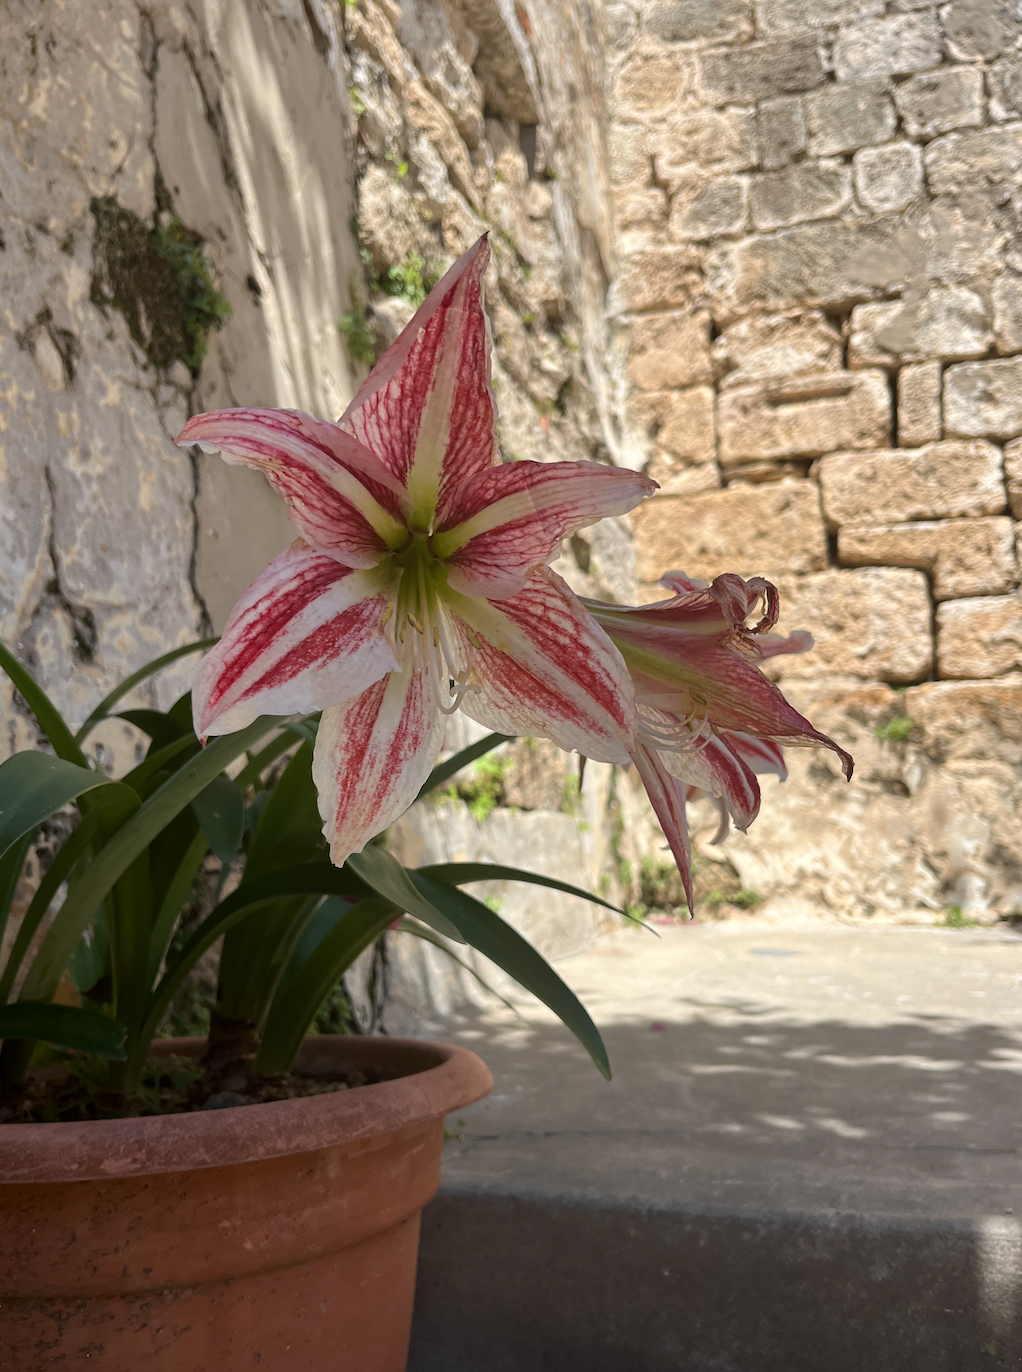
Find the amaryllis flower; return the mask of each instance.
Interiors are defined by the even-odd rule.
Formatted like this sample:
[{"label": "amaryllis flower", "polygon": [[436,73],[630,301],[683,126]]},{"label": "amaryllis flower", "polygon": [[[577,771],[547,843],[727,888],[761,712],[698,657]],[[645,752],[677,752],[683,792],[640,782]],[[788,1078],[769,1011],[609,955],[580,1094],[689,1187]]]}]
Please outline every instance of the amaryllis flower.
[{"label": "amaryllis flower", "polygon": [[259,715],[323,710],[315,751],[314,774],[332,858],[338,864],[394,821],[415,798],[442,746],[446,714],[458,707],[496,732],[545,736],[596,759],[627,762],[635,730],[635,708],[628,674],[618,652],[548,564],[566,536],[606,515],[626,513],[656,486],[641,475],[592,462],[501,464],[495,430],[496,408],[489,380],[490,345],[482,293],[489,248],[484,237],[451,268],[379,361],[337,424],[291,410],[239,409],[202,414],[190,420],[176,441],[220,452],[228,462],[260,468],[287,502],[301,538],[267,567],[236,604],[220,642],[203,662],[193,700],[199,736],[236,731]]},{"label": "amaryllis flower", "polygon": [[[852,775],[853,759],[791,706],[778,687],[762,671],[758,663],[771,656],[805,651],[812,646],[811,636],[801,631],[784,637],[772,632],[780,609],[777,589],[765,579],[723,574],[709,584],[671,572],[660,583],[674,593],[670,599],[640,607],[583,602],[622,653],[633,681],[639,717],[638,741],[632,756],[676,859],[691,906],[690,855],[685,806],[695,790],[713,796],[723,816],[718,841],[726,834],[729,818],[744,831],[758,814],[761,798],[757,775],[772,771],[784,779],[786,772],[781,745],[819,745],[837,752],[847,779]],[[751,628],[746,623],[761,601],[764,613]]]}]

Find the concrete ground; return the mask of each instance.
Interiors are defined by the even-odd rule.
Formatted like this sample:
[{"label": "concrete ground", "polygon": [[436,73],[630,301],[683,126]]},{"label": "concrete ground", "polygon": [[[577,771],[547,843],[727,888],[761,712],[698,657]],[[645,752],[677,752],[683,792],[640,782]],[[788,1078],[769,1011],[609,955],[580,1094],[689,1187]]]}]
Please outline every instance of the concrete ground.
[{"label": "concrete ground", "polygon": [[[426,1214],[412,1372],[571,1368],[737,1372],[914,1369],[936,1372],[1022,1366],[1022,938],[1008,930],[762,926],[753,921],[624,931],[557,965],[602,1028],[615,1076],[606,1084],[570,1035],[541,1007],[522,1005],[528,1026],[503,1007],[450,1025],[449,1037],[480,1052],[495,1073],[495,1092],[451,1121],[442,1194]],[[452,1294],[480,1325],[480,1334],[443,1332]]]}]

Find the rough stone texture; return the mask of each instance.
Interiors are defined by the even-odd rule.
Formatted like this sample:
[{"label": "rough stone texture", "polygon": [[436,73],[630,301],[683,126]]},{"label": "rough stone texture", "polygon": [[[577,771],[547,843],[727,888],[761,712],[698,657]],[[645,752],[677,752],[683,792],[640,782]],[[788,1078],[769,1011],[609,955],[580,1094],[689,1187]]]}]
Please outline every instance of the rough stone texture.
[{"label": "rough stone texture", "polygon": [[808,220],[826,218],[838,213],[849,203],[851,196],[851,179],[847,167],[836,158],[818,161],[805,161],[788,168],[764,173],[753,178],[750,190],[750,206],[753,226],[761,231],[785,227]]},{"label": "rough stone texture", "polygon": [[952,0],[941,13],[950,54],[956,59],[968,61],[979,59],[991,60],[1009,48],[1018,46],[1019,32],[1019,17],[1017,4],[1012,0]]},{"label": "rough stone texture", "polygon": [[637,545],[637,576],[648,587],[666,570],[679,569],[694,576],[711,578],[724,570],[752,576],[755,566],[765,573],[818,571],[826,566],[826,541],[817,492],[810,483],[802,482],[738,487],[676,497],[661,497],[645,503],[633,516]]},{"label": "rough stone texture", "polygon": [[856,194],[861,204],[868,209],[881,213],[905,210],[922,192],[922,159],[918,149],[913,143],[895,142],[882,147],[866,148],[856,152],[853,161]]},{"label": "rough stone texture", "polygon": [[[935,670],[933,604],[990,604],[1017,585],[1011,521],[1022,519],[1022,256],[1019,250],[1018,189],[1022,175],[1022,18],[1015,0],[755,0],[755,35],[681,40],[695,71],[680,108],[642,120],[642,136],[614,143],[632,198],[611,298],[621,317],[614,392],[619,416],[634,414],[634,388],[656,391],[658,413],[671,413],[667,392],[714,385],[718,452],[711,456],[705,421],[695,460],[667,455],[649,426],[626,432],[627,460],[663,480],[665,489],[633,518],[641,597],[655,599],[662,558],[708,577],[731,566],[781,577],[786,627],[812,631],[818,646],[803,657],[772,661],[768,668],[799,690],[810,717],[851,746],[860,762],[851,788],[822,779],[835,769],[819,757],[794,756],[788,786],[774,788],[750,834],[727,842],[775,856],[741,875],[842,911],[970,905],[981,886],[997,910],[1012,908],[998,847],[1016,852],[1022,836],[1004,797],[1018,794],[1020,759],[995,728],[979,728],[974,754],[943,757],[915,731],[904,745],[875,737],[904,706],[883,681],[921,681]],[[672,199],[674,232],[699,234],[660,304],[649,284],[665,239],[663,198]],[[671,338],[629,354],[624,282],[645,311],[671,312]],[[712,377],[692,373],[706,355],[680,343],[684,316],[710,320]],[[644,5],[632,4],[621,60],[653,40]],[[848,836],[847,862],[816,834],[821,814]],[[812,567],[806,566],[795,510],[813,513]],[[693,205],[720,203],[726,186],[730,213],[693,215]],[[637,804],[628,812],[641,834],[656,830]],[[830,542],[818,542],[817,484]],[[974,718],[967,691],[987,687],[962,681],[963,711]],[[812,683],[854,674],[855,687]]]},{"label": "rough stone texture", "polygon": [[994,282],[991,293],[993,310],[993,333],[998,353],[1010,354],[1022,351],[1022,278],[1006,273]]},{"label": "rough stone texture", "polygon": [[981,294],[964,286],[935,286],[923,295],[908,290],[900,301],[856,306],[851,315],[848,357],[850,367],[888,366],[896,367],[905,362],[917,362],[928,357],[949,361],[986,355],[993,341],[989,310]]},{"label": "rough stone texture", "polygon": [[771,384],[736,387],[721,393],[718,404],[721,465],[726,468],[742,461],[799,456],[811,457],[839,448],[878,448],[890,441],[890,395],[885,376],[877,372],[842,373],[838,372]]},{"label": "rough stone texture", "polygon": [[1022,668],[1022,596],[1016,594],[948,601],[937,608],[937,671],[941,678],[992,678]]},{"label": "rough stone texture", "polygon": [[781,97],[761,102],[758,109],[757,134],[761,163],[766,170],[785,166],[806,150],[807,132],[803,102],[798,97]]},{"label": "rough stone texture", "polygon": [[929,188],[934,195],[967,191],[971,187],[985,185],[1010,185],[1017,176],[1022,162],[1022,124],[1013,123],[972,132],[953,133],[927,144],[924,157]]},{"label": "rough stone texture", "polygon": [[702,254],[698,248],[677,246],[639,250],[624,258],[617,274],[612,302],[616,304],[618,311],[639,311],[666,308],[690,303],[699,289]]},{"label": "rough stone texture", "polygon": [[761,380],[796,377],[804,374],[836,371],[841,365],[841,339],[839,333],[820,311],[807,311],[796,315],[754,315],[730,326],[712,343],[713,364],[720,386],[725,388]]},{"label": "rough stone texture", "polygon": [[735,176],[718,177],[707,181],[702,176],[695,176],[678,184],[672,199],[668,227],[669,236],[676,240],[705,240],[722,235],[736,234],[745,227],[748,215],[748,191],[746,179]]},{"label": "rough stone texture", "polygon": [[1019,580],[1012,520],[1006,517],[985,518],[882,525],[870,528],[841,528],[838,539],[838,560],[845,566],[896,566],[917,568],[931,574],[934,600],[944,601],[959,597],[999,594],[1013,589]]},{"label": "rough stone texture", "polygon": [[942,49],[940,30],[935,13],[930,10],[922,12],[871,18],[840,29],[834,51],[834,66],[837,79],[842,82],[881,76],[904,76],[934,68],[941,61]]},{"label": "rough stone texture", "polygon": [[962,128],[982,125],[984,121],[984,84],[982,71],[975,67],[961,67],[930,72],[913,77],[895,87],[895,99],[905,132],[911,137],[931,138],[939,134]]},{"label": "rough stone texture", "polygon": [[1022,438],[1005,445],[1003,456],[1009,507],[1015,520],[1022,520]]},{"label": "rough stone texture", "polygon": [[905,447],[918,446],[941,439],[941,392],[942,370],[940,361],[929,361],[903,367],[898,373],[897,396],[898,439]]},{"label": "rough stone texture", "polygon": [[638,317],[631,324],[626,342],[628,378],[638,390],[657,390],[673,387],[681,387],[711,380],[710,334],[710,316],[705,313],[690,315],[679,311]]},{"label": "rough stone texture", "polygon": [[817,41],[814,37],[799,36],[779,41],[753,43],[745,46],[702,54],[699,59],[699,89],[706,103],[714,105],[733,103],[746,104],[788,93],[811,89],[825,78]]},{"label": "rough stone texture", "polygon": [[825,515],[832,526],[874,524],[1001,514],[1005,506],[1001,452],[991,443],[945,440],[913,450],[892,450],[870,453],[834,453],[820,460],[818,472]]},{"label": "rough stone texture", "polygon": [[715,450],[714,395],[711,386],[704,385],[682,390],[636,393],[629,404],[626,425],[632,444],[645,444],[651,449],[671,459],[679,460],[683,466],[714,460]]},{"label": "rough stone texture", "polygon": [[782,607],[779,632],[810,628],[815,641],[812,653],[780,657],[774,660],[776,675],[784,681],[836,675],[897,684],[917,682],[928,677],[932,669],[931,607],[927,579],[921,571],[885,567],[822,571],[802,578],[785,576],[778,579]]},{"label": "rough stone texture", "polygon": [[864,146],[885,142],[892,136],[896,128],[897,116],[891,99],[889,81],[876,80],[830,85],[806,95],[804,105],[808,133],[807,150],[810,155],[830,155],[849,152]]},{"label": "rough stone texture", "polygon": [[745,41],[753,35],[752,0],[658,0],[644,11],[644,21],[646,30],[667,42],[726,41]]},{"label": "rough stone texture", "polygon": [[944,414],[945,430],[949,435],[980,436],[1008,439],[1022,433],[1022,357],[1014,359],[964,363],[948,368],[944,376]]},{"label": "rough stone texture", "polygon": [[[218,626],[249,579],[294,536],[278,502],[260,477],[205,457],[196,463],[171,442],[191,411],[222,403],[296,404],[329,415],[347,403],[351,381],[335,323],[347,303],[346,277],[358,259],[346,229],[352,195],[344,158],[348,126],[336,21],[316,4],[293,18],[283,18],[256,0],[223,11],[201,4],[190,15],[164,4],[145,11],[125,0],[97,9],[85,26],[78,11],[16,4],[0,20],[0,99],[8,132],[0,156],[3,299],[4,461],[0,475],[0,639],[14,647],[72,719],[79,719],[114,682],[157,653],[200,636],[204,618]],[[147,225],[176,213],[199,236],[234,313],[223,332],[215,335],[197,381],[181,360],[155,367],[116,309],[100,310],[90,298],[97,227],[91,197],[111,197]],[[140,694],[166,704],[189,685],[195,664],[187,661]],[[34,734],[1,685],[5,753]]]},{"label": "rough stone texture", "polygon": [[758,310],[780,310],[819,306],[838,309],[904,288],[918,276],[923,248],[917,232],[896,216],[866,222],[835,221],[824,224],[806,224],[768,235],[752,235],[735,244],[712,249],[706,259],[706,281],[716,315],[723,323]]}]

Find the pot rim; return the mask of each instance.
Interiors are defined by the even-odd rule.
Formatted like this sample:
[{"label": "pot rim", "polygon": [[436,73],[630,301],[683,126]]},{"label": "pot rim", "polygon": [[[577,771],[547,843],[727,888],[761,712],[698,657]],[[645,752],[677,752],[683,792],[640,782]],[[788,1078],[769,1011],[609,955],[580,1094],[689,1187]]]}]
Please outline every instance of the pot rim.
[{"label": "pot rim", "polygon": [[[367,1063],[406,1073],[387,1081],[316,1096],[188,1113],[93,1121],[0,1125],[0,1184],[109,1180],[250,1163],[354,1143],[438,1119],[485,1096],[494,1082],[483,1061],[464,1047],[422,1040],[350,1035],[321,1035],[306,1040],[300,1057],[325,1059],[359,1065]],[[158,1040],[153,1046],[159,1057],[174,1052],[196,1057],[202,1050],[202,1039]]]}]

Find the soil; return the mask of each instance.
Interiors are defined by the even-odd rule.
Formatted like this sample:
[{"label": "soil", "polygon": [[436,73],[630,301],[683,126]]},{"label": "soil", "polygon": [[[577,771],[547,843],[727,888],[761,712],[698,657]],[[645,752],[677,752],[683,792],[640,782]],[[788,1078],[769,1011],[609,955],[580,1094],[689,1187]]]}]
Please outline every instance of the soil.
[{"label": "soil", "polygon": [[346,1090],[383,1081],[386,1075],[374,1069],[353,1067],[326,1077],[295,1072],[272,1077],[251,1075],[237,1085],[240,1089],[211,1090],[203,1063],[193,1058],[171,1057],[148,1063],[141,1089],[131,1100],[110,1089],[89,1060],[67,1057],[63,1060],[29,1070],[23,1087],[0,1103],[0,1124],[62,1122],[172,1114],[266,1103]]}]

